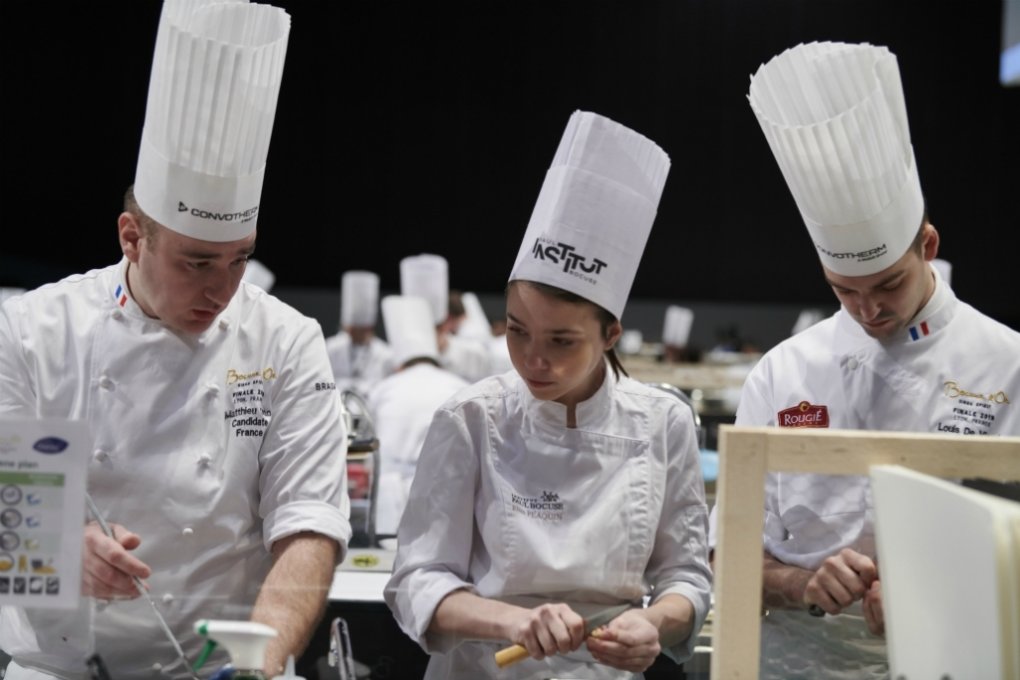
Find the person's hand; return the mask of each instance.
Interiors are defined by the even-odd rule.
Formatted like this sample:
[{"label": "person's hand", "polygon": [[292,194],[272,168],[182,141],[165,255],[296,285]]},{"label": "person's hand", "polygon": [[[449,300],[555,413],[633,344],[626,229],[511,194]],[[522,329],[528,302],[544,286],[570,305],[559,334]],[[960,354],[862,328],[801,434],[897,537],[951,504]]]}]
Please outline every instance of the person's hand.
[{"label": "person's hand", "polygon": [[597,662],[611,667],[636,673],[641,673],[651,666],[661,651],[658,629],[637,608],[625,612],[605,626],[597,629],[587,638],[587,647]]},{"label": "person's hand", "polygon": [[837,554],[827,558],[806,584],[804,595],[804,605],[816,605],[829,614],[835,615],[854,602],[863,598],[866,593],[878,576],[877,567],[871,558],[846,547]]},{"label": "person's hand", "polygon": [[870,587],[863,597],[862,606],[865,621],[869,630],[873,635],[884,636],[885,632],[884,618],[880,585],[880,580],[876,579],[871,583]]},{"label": "person's hand", "polygon": [[544,604],[533,609],[523,610],[521,615],[510,624],[509,640],[526,648],[531,658],[542,659],[551,655],[570,652],[578,648],[584,642],[584,619],[565,604]]},{"label": "person's hand", "polygon": [[140,546],[140,537],[121,526],[114,524],[110,525],[116,539],[106,536],[96,522],[90,522],[85,528],[83,554],[82,594],[99,599],[130,599],[140,596],[132,577],[147,578],[151,575],[150,567],[128,552]]}]

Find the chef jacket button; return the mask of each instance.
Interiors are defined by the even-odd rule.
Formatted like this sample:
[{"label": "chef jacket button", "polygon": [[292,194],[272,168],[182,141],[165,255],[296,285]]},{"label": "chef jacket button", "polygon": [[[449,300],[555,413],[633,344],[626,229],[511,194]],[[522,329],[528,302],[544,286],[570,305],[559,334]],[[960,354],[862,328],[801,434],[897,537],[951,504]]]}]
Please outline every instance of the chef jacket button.
[{"label": "chef jacket button", "polygon": [[230,325],[228,320],[224,319],[220,319],[218,324],[220,329],[222,330],[226,330],[228,329]]},{"label": "chef jacket button", "polygon": [[173,594],[171,593],[165,593],[162,597],[162,602],[165,604],[169,604],[173,602],[174,598]]},{"label": "chef jacket button", "polygon": [[108,377],[104,375],[100,378],[99,383],[100,387],[107,390],[112,390],[114,386],[114,382]]},{"label": "chef jacket button", "polygon": [[210,384],[206,386],[207,392],[210,396],[214,396],[218,394],[220,390],[219,385],[215,384]]},{"label": "chef jacket button", "polygon": [[182,530],[182,535],[186,537],[191,537],[194,533],[194,531],[192,527],[184,527]]},{"label": "chef jacket button", "polygon": [[859,363],[857,359],[852,357],[847,360],[847,365],[850,370],[854,370],[858,367]]},{"label": "chef jacket button", "polygon": [[120,309],[116,309],[111,313],[111,317],[115,320],[119,320],[118,321],[123,319],[123,313]]},{"label": "chef jacket button", "polygon": [[152,671],[156,673],[160,673],[163,671],[163,667],[161,663],[157,662],[155,662],[152,666]]},{"label": "chef jacket button", "polygon": [[109,458],[109,453],[105,450],[101,449],[97,449],[94,453],[94,458],[96,461],[103,462],[107,461]]},{"label": "chef jacket button", "polygon": [[210,465],[212,461],[212,457],[208,454],[202,454],[198,461],[200,465],[204,467]]}]

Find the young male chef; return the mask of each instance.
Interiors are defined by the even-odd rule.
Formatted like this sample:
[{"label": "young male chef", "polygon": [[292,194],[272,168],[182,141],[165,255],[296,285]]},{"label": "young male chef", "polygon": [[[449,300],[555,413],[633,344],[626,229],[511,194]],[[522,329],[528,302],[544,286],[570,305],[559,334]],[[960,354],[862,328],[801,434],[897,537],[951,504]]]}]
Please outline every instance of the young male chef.
[{"label": "young male chef", "polygon": [[[931,263],[938,251],[940,236],[926,215],[896,57],[886,48],[866,44],[812,43],[790,48],[761,67],[751,80],[749,101],[796,202],[821,262],[823,275],[842,306],[837,313],[784,341],[764,356],[745,382],[736,418],[737,425],[960,433],[978,435],[1018,435],[1020,428],[1020,335],[959,300]],[[764,598],[769,611],[762,624],[762,678],[887,678],[880,586],[881,561],[875,550],[871,492],[867,478],[774,472],[767,477],[764,537]],[[812,604],[828,616],[810,616]]]},{"label": "young male chef", "polygon": [[[290,26],[289,15],[271,5],[166,0],[160,21],[136,177],[116,224],[124,258],[115,265],[70,277],[6,302],[0,310],[0,414],[81,419],[89,424],[94,444],[87,489],[115,535],[108,538],[93,519],[85,525],[83,600],[74,614],[4,608],[0,614],[0,646],[14,657],[6,678],[86,677],[85,658],[97,652],[117,680],[191,677],[132,578],[141,578],[191,663],[203,644],[192,628],[200,618],[251,619],[273,626],[279,634],[267,650],[265,672],[277,674],[289,654],[300,655],[321,615],[334,569],[351,533],[345,475],[346,433],[319,324],[241,279],[253,252],[264,172]],[[203,669],[206,674],[227,659],[218,651]]]}]

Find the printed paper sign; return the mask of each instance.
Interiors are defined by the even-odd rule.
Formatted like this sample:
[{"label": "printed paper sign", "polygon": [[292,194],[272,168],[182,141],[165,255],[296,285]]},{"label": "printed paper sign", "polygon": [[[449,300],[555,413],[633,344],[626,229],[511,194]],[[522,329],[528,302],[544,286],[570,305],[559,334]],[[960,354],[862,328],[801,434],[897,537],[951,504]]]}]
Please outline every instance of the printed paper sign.
[{"label": "printed paper sign", "polygon": [[0,605],[15,605],[27,608],[72,609],[77,607],[80,594],[87,463],[91,439],[86,422],[55,419],[23,419],[0,416]]}]

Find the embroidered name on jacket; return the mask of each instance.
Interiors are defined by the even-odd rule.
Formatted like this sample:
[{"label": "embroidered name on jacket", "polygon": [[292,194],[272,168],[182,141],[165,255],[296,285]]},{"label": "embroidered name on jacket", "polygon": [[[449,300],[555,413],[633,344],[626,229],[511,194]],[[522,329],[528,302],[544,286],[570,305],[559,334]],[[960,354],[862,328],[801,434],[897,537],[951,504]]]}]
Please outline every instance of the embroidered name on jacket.
[{"label": "embroidered name on jacket", "polygon": [[264,405],[266,382],[276,379],[276,372],[271,366],[264,369],[245,372],[229,368],[226,379],[230,409],[224,412],[224,417],[229,423],[235,437],[260,438],[264,436],[272,417],[272,411]]},{"label": "embroidered name on jacket", "polygon": [[782,410],[778,412],[778,426],[783,427],[790,427],[829,428],[829,417],[826,405],[814,405],[802,400],[798,405]]},{"label": "embroidered name on jacket", "polygon": [[528,517],[549,521],[563,521],[564,503],[560,501],[557,493],[547,491],[543,491],[540,497],[526,497],[513,492],[511,496],[512,508],[513,512]]}]

